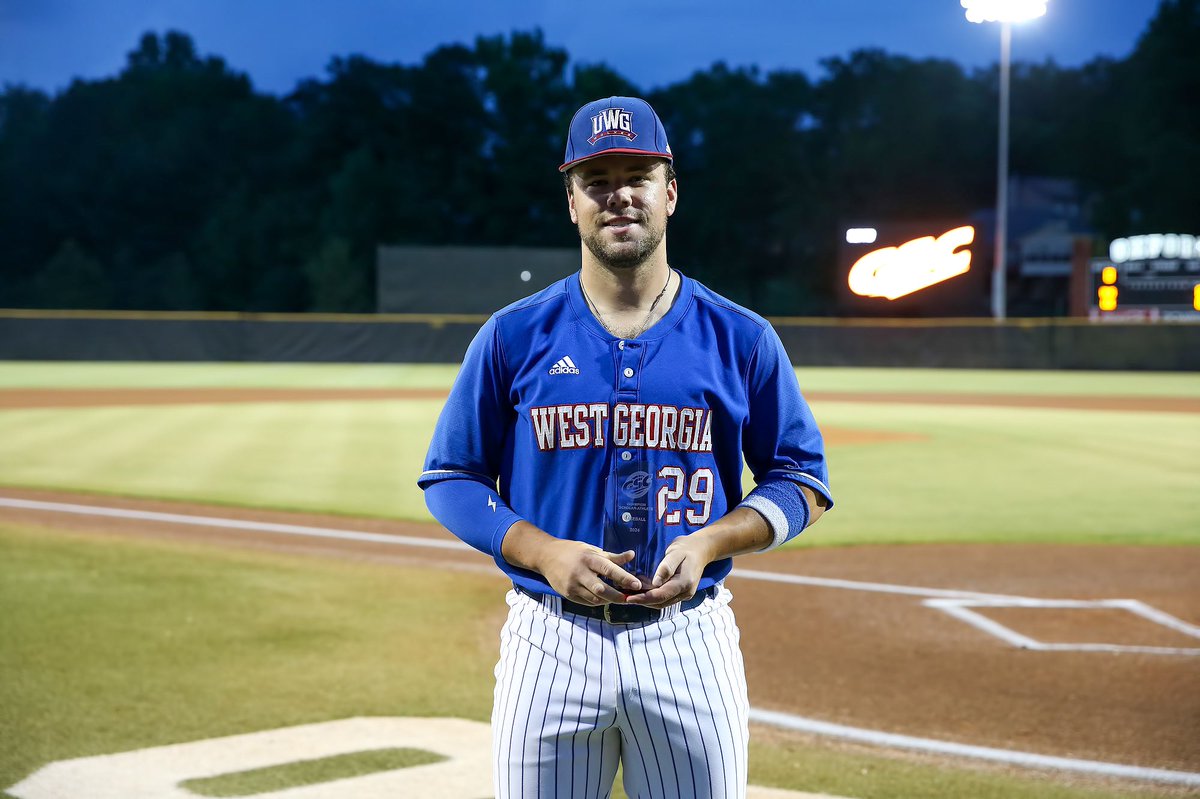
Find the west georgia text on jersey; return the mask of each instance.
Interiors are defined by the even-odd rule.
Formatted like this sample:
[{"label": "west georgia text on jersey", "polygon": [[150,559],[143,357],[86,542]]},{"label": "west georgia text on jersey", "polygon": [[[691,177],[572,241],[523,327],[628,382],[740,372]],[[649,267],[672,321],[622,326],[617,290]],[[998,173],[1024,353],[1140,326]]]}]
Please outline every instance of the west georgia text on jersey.
[{"label": "west georgia text on jersey", "polygon": [[610,407],[608,403],[591,403],[532,407],[530,411],[536,443],[540,451],[592,448],[603,448],[606,444],[606,436],[611,434],[611,445],[618,447],[695,452],[712,452],[711,413],[709,409],[656,404],[620,403]]}]

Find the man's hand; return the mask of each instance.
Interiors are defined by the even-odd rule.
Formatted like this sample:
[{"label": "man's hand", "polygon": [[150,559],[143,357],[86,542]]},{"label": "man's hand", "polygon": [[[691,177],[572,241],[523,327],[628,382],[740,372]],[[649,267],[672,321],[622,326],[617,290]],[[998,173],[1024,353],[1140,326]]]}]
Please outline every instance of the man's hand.
[{"label": "man's hand", "polygon": [[634,552],[610,553],[590,544],[555,538],[525,521],[518,521],[507,531],[501,545],[502,556],[511,564],[540,573],[558,594],[578,603],[592,606],[625,601],[626,594],[641,591],[648,587],[622,567],[634,560]]},{"label": "man's hand", "polygon": [[770,526],[758,512],[746,507],[738,507],[711,524],[690,534],[675,538],[667,548],[652,580],[653,587],[646,591],[628,596],[627,602],[661,609],[694,596],[705,568],[714,561],[760,550],[772,542],[773,533]]},{"label": "man's hand", "polygon": [[581,604],[592,606],[625,602],[627,593],[639,591],[643,588],[641,581],[622,567],[634,559],[635,554],[632,550],[621,553],[611,553],[586,543],[557,539],[545,545],[538,560],[539,570],[553,588],[563,597]]},{"label": "man's hand", "polygon": [[660,609],[694,597],[705,567],[714,559],[710,538],[699,534],[679,536],[668,547],[654,575],[651,589],[644,592],[630,595],[625,602]]}]

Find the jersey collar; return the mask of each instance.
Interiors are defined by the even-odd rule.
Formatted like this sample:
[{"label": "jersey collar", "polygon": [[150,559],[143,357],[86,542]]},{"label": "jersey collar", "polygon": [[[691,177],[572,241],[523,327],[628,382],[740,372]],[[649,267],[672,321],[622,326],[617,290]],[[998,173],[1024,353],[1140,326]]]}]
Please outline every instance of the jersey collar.
[{"label": "jersey collar", "polygon": [[[694,281],[672,268],[678,275],[681,281],[672,305],[666,314],[636,339],[640,341],[660,339],[670,332],[685,314],[691,303],[694,290]],[[580,283],[581,272],[577,271],[566,279],[568,297],[573,311],[584,327],[594,334],[606,340],[615,341],[620,340],[608,331],[592,313],[583,295]]]}]

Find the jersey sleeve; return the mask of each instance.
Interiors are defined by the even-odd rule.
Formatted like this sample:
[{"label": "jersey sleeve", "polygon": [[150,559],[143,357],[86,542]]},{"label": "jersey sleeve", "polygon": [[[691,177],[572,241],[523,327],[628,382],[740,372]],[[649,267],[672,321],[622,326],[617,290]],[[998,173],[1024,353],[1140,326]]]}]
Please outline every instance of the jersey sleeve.
[{"label": "jersey sleeve", "polygon": [[468,478],[495,490],[505,443],[515,412],[509,402],[503,349],[494,315],[480,329],[471,343],[436,425],[418,485],[424,490],[437,481]]},{"label": "jersey sleeve", "polygon": [[[769,325],[761,335],[750,363],[747,376],[748,418],[744,439],[744,454],[758,487],[748,498],[748,505],[762,512],[773,505],[786,517],[795,517],[796,502],[804,504],[803,495],[793,486],[804,485],[825,498],[830,509],[834,502],[828,484],[828,473],[823,438],[811,411],[800,390],[797,378],[777,333]],[[777,533],[776,546],[800,533],[809,516],[804,505],[801,523],[788,526],[784,535],[777,524],[772,525]]]},{"label": "jersey sleeve", "polygon": [[444,527],[470,546],[493,557],[499,565],[502,560],[501,546],[504,536],[512,525],[521,519],[492,489],[475,480],[465,479],[444,479],[429,483],[423,492],[426,504],[431,513]]}]

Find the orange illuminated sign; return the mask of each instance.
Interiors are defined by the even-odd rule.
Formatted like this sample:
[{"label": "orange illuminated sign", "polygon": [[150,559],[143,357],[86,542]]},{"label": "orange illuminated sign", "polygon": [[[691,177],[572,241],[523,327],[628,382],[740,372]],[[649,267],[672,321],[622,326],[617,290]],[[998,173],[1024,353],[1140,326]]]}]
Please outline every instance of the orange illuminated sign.
[{"label": "orange illuminated sign", "polygon": [[972,253],[967,249],[960,249],[974,242],[975,229],[971,226],[962,226],[951,230],[938,237],[928,236],[912,240],[899,246],[880,249],[863,256],[851,267],[848,277],[849,288],[856,294],[867,297],[882,297],[892,300],[910,294],[969,271]]}]

